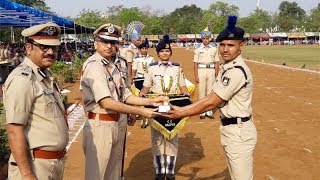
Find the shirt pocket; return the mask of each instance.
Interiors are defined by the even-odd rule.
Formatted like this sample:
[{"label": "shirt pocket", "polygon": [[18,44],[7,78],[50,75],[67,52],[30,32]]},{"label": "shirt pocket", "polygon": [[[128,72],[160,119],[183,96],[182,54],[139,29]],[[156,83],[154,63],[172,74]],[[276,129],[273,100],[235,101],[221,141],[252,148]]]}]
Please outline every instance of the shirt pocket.
[{"label": "shirt pocket", "polygon": [[49,97],[54,95],[53,94],[51,95],[44,95],[44,101],[45,107],[44,105],[44,109],[43,113],[44,112],[46,116],[55,118],[62,117],[63,117],[63,115],[62,111],[61,111],[59,106],[54,98],[55,97]]},{"label": "shirt pocket", "polygon": [[205,52],[204,51],[200,51],[199,54],[199,60],[200,62],[205,59]]}]

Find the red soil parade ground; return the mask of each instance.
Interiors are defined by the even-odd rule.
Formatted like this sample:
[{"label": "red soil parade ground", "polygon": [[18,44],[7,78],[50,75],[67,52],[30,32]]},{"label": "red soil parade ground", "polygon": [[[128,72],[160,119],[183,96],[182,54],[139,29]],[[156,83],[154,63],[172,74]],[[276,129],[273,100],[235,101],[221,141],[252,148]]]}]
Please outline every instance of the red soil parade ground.
[{"label": "red soil parade ground", "polygon": [[[305,180],[320,179],[320,138],[319,134],[320,124],[320,73],[315,73],[282,68],[253,62],[247,62],[252,72],[254,79],[253,116],[258,132],[258,141],[254,156],[254,178],[258,180],[264,179],[271,180],[285,180],[290,179]],[[221,179],[229,179],[227,166],[223,150],[220,143],[219,130],[219,112],[217,111],[213,120],[207,118],[201,121],[198,116],[191,117],[179,134],[179,152],[176,167],[176,179],[198,179],[202,180]],[[150,128],[140,129],[140,120],[132,127],[128,127],[125,163],[125,178],[129,180],[154,179],[154,171],[152,163],[152,158],[150,136]],[[82,133],[80,133],[68,150],[64,179],[71,180],[84,179],[84,155],[82,149]],[[186,77],[194,83],[193,68],[193,51],[186,49],[173,49],[173,56],[171,60],[182,64]],[[73,101],[81,97],[77,83],[66,87],[72,91],[69,95],[69,100]],[[193,100],[197,100],[197,90],[193,96]],[[157,58],[152,48],[151,53]]]}]

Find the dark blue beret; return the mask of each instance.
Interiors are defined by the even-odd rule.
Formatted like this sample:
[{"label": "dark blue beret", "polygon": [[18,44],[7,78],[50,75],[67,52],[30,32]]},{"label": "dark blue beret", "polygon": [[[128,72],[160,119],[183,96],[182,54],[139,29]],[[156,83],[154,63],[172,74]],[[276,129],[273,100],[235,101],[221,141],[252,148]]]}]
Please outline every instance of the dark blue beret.
[{"label": "dark blue beret", "polygon": [[162,40],[160,41],[156,47],[156,51],[158,52],[162,50],[163,49],[169,49],[171,52],[171,48],[169,40],[169,35],[165,34],[167,35],[164,35]]},{"label": "dark blue beret", "polygon": [[244,39],[244,33],[245,33],[243,29],[238,27],[236,27],[237,17],[235,16],[229,16],[228,20],[228,24],[226,28],[221,32],[219,34],[216,40],[218,42],[220,42],[224,40],[239,40],[243,41]]},{"label": "dark blue beret", "polygon": [[145,47],[149,48],[149,43],[147,38],[146,37],[145,41],[143,41],[138,47],[139,49],[143,49],[141,48]]}]

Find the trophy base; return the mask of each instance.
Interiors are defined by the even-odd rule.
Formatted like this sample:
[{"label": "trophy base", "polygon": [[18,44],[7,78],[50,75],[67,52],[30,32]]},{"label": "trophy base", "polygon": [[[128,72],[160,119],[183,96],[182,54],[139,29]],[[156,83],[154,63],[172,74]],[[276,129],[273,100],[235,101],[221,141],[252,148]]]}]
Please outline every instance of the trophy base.
[{"label": "trophy base", "polygon": [[171,106],[169,105],[162,105],[158,107],[158,112],[161,113],[167,113],[171,110]]}]

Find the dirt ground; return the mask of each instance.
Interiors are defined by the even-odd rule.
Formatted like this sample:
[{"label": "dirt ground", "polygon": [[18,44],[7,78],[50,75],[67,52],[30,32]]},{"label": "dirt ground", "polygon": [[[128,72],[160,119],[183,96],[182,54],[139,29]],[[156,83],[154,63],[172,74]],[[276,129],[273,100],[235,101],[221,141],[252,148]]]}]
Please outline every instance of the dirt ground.
[{"label": "dirt ground", "polygon": [[[273,67],[268,65],[248,62],[254,77],[253,117],[258,131],[258,141],[254,156],[254,179],[276,180],[301,179],[308,180],[319,179],[320,175],[320,139],[319,135],[320,121],[320,74]],[[223,150],[220,143],[219,130],[219,113],[217,112],[214,120],[208,119],[200,120],[198,116],[191,117],[186,125],[179,134],[179,153],[175,170],[178,180],[190,179],[211,180],[229,179],[227,166]],[[128,127],[125,164],[125,178],[129,180],[153,179],[154,175],[150,142],[150,128],[140,129],[140,121],[132,127]],[[82,149],[82,138],[81,133],[68,151],[64,179],[71,180],[84,179],[84,157]],[[186,49],[174,49],[172,60],[182,64],[187,78],[193,82],[193,51]],[[79,99],[78,84],[68,85],[68,89],[73,90],[69,96],[69,100]],[[193,100],[196,100],[196,91]],[[154,49],[151,54],[154,54]]]}]

